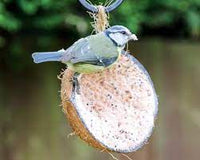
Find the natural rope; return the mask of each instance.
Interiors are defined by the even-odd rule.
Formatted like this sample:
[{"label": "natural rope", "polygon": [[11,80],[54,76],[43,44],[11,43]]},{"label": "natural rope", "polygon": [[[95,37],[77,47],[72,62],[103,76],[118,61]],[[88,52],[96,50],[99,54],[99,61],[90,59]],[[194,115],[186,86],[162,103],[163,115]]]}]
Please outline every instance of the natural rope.
[{"label": "natural rope", "polygon": [[98,13],[93,13],[89,12],[90,16],[94,19],[94,22],[91,23],[93,28],[94,28],[96,34],[97,33],[104,31],[107,28],[109,27],[109,20],[108,22],[109,17],[106,12],[105,9],[105,7],[101,5],[99,5],[98,7],[97,5],[98,11]]}]

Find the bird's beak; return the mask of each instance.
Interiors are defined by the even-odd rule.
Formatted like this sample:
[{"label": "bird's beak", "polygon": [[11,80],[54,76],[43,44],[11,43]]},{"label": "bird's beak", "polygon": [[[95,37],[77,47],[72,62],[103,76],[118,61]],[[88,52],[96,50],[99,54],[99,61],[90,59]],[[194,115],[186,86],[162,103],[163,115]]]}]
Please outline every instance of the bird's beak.
[{"label": "bird's beak", "polygon": [[137,36],[134,34],[133,34],[129,36],[129,40],[134,40],[134,41],[138,40]]}]

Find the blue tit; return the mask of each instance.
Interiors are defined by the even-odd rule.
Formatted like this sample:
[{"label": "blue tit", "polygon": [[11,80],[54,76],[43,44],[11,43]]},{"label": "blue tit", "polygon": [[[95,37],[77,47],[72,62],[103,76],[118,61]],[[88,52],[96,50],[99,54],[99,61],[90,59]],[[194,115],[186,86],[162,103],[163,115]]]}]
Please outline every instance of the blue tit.
[{"label": "blue tit", "polygon": [[71,46],[65,50],[63,49],[58,51],[52,52],[37,52],[32,54],[33,59],[35,63],[39,63],[51,61],[59,61],[67,65],[68,68],[76,72],[81,73],[91,73],[101,71],[111,66],[117,61],[120,56],[122,51],[127,43],[131,40],[137,40],[137,39],[136,35],[131,33],[130,30],[123,26],[119,25],[116,25],[109,28],[102,32],[83,38],[82,38],[77,41]]}]

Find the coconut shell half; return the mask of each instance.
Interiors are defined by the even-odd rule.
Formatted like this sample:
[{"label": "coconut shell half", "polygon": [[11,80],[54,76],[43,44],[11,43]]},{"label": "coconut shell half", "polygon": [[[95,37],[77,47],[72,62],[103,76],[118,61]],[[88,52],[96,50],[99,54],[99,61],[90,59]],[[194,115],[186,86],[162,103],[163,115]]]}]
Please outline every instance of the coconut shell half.
[{"label": "coconut shell half", "polygon": [[118,62],[110,68],[98,73],[90,74],[82,74],[78,75],[69,70],[65,71],[62,79],[61,94],[63,108],[72,128],[78,136],[89,144],[96,148],[117,152],[124,153],[135,151],[144,145],[150,136],[154,126],[154,122],[158,109],[157,110],[158,103],[157,96],[152,82],[148,73],[145,69],[133,56],[127,54],[121,56]]}]

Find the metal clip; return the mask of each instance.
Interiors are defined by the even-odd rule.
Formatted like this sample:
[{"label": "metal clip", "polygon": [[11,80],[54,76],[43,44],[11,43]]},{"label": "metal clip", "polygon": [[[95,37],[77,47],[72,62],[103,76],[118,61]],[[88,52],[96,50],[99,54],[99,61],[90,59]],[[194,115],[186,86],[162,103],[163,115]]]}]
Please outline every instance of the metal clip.
[{"label": "metal clip", "polygon": [[[95,6],[88,3],[87,0],[79,0],[79,1],[84,7],[90,11],[95,12],[93,13],[97,13],[98,12],[98,8]],[[120,6],[123,1],[124,0],[117,0],[109,6],[105,7],[105,11],[108,12],[110,12],[117,8],[119,6]]]}]

